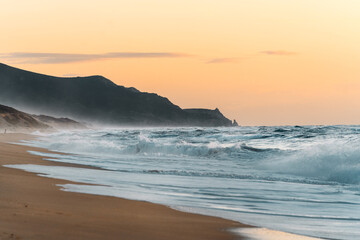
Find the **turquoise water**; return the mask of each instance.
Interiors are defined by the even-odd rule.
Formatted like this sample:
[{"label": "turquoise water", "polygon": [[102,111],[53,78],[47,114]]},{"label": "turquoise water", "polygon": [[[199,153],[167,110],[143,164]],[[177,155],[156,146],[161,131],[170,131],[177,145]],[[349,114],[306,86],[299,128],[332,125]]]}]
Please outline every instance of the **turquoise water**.
[{"label": "turquoise water", "polygon": [[31,152],[35,154],[42,155],[53,161],[76,163],[99,167],[104,170],[28,165],[11,166],[42,174],[49,177],[65,179],[81,182],[101,184],[102,186],[79,185],[71,184],[63,185],[63,190],[121,197],[164,204],[181,210],[218,216],[272,229],[321,238],[354,240],[360,238],[360,126],[287,126],[281,127],[188,128],[151,128],[90,130],[74,132],[61,132],[40,136],[39,140],[27,144],[67,153],[72,155],[59,155]]}]

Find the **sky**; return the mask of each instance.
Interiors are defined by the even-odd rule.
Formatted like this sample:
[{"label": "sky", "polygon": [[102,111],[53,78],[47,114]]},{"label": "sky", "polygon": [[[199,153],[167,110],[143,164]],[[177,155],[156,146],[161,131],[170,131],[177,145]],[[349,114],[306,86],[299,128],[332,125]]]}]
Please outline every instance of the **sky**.
[{"label": "sky", "polygon": [[330,124],[360,124],[360,0],[164,0],[60,0],[0,0],[0,62],[24,69],[56,76],[74,76],[103,75],[117,84],[159,94],[168,98],[175,104],[183,108],[219,108],[227,117],[237,120],[240,125],[307,125]]}]

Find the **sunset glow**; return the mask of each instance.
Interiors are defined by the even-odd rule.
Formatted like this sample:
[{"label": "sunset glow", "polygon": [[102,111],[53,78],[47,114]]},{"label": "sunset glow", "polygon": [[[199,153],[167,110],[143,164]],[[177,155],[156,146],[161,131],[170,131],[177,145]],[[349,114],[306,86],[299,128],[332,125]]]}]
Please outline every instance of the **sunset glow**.
[{"label": "sunset glow", "polygon": [[103,75],[117,84],[136,88],[142,91],[153,92],[166,97],[181,107],[218,108],[229,118],[235,119],[243,125],[360,124],[360,16],[360,1],[356,0],[296,0],[184,0],[180,1],[150,0],[105,0],[101,1],[37,0],[29,1],[21,0],[2,3],[0,14],[1,43],[0,48],[0,62],[28,70],[58,76],[72,76]]}]

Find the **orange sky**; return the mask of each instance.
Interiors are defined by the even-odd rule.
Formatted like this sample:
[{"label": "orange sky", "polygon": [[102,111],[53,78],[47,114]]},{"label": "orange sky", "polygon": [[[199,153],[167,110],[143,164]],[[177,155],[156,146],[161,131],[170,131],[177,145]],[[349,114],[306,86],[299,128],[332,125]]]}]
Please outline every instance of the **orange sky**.
[{"label": "orange sky", "polygon": [[174,103],[184,108],[190,107],[219,108],[228,118],[236,118],[241,125],[334,124],[360,124],[360,0],[196,0],[104,0],[100,1],[90,0],[50,0],[1,1],[0,16],[0,62],[33,71],[60,76],[101,74],[120,85],[135,87],[142,91],[154,92],[167,97]]}]

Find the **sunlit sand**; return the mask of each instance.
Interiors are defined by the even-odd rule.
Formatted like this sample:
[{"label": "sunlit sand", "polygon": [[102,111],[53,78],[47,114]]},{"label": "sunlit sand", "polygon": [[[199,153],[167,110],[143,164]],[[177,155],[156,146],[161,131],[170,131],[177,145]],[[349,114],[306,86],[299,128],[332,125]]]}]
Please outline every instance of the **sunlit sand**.
[{"label": "sunlit sand", "polygon": [[298,235],[268,229],[264,228],[245,228],[241,229],[238,229],[234,231],[238,233],[239,233],[244,236],[245,236],[250,240],[319,240],[319,238],[315,238]]}]

